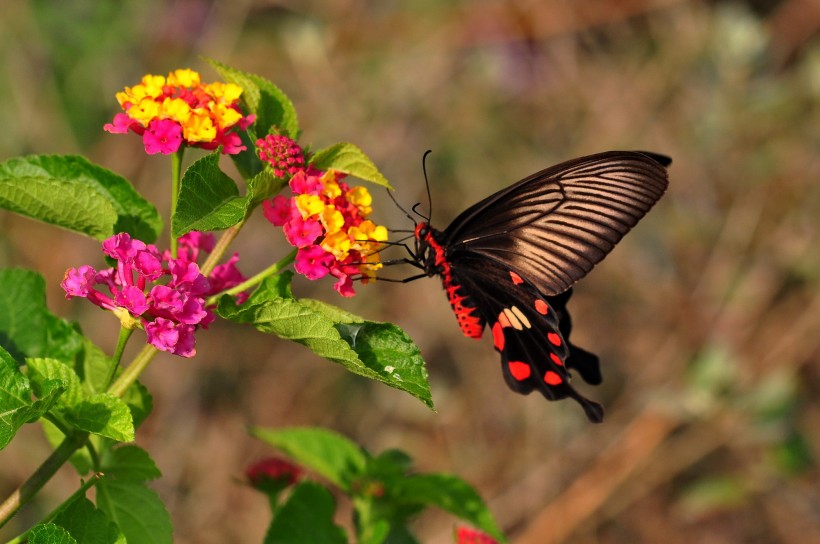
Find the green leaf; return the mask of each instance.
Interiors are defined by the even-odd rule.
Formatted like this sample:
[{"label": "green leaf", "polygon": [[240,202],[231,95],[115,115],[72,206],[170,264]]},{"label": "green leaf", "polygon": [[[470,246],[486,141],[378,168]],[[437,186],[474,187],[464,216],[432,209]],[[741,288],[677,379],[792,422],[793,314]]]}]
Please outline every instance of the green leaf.
[{"label": "green leaf", "polygon": [[419,504],[427,506],[436,506],[468,522],[497,539],[503,541],[504,537],[484,502],[474,488],[456,476],[444,474],[421,474],[403,476],[392,481],[387,491],[391,500],[406,504]]},{"label": "green leaf", "polygon": [[140,196],[126,179],[79,156],[44,155],[13,158],[0,164],[0,207],[57,226],[101,240],[119,232],[128,232],[134,237],[149,243],[153,242],[162,228],[162,221],[155,207]]},{"label": "green leaf", "polygon": [[144,482],[161,478],[161,472],[145,450],[135,445],[124,445],[114,449],[109,457],[103,462],[102,471],[109,477],[121,481]]},{"label": "green leaf", "polygon": [[288,499],[277,512],[264,540],[264,544],[298,544],[309,543],[346,544],[348,540],[344,530],[333,522],[335,510],[335,501],[330,492],[322,486],[313,482],[302,482],[293,489]]},{"label": "green leaf", "polygon": [[122,442],[130,442],[134,440],[134,430],[133,421],[130,410],[123,400],[108,393],[99,393],[90,396],[76,404],[72,405],[65,413],[66,421],[82,430]]},{"label": "green leaf", "polygon": [[277,132],[294,139],[298,138],[299,128],[296,110],[287,95],[271,82],[257,75],[235,69],[212,59],[205,59],[220,75],[225,81],[235,84],[244,89],[241,99],[248,112],[253,113],[257,116],[254,126],[256,134],[260,136],[266,136],[274,127]]},{"label": "green leaf", "polygon": [[188,168],[182,177],[177,208],[171,220],[171,229],[173,237],[179,237],[193,230],[204,231],[223,230],[240,222],[245,216],[247,209],[247,198],[240,196],[235,182],[220,170],[219,165],[220,151],[218,150],[201,158]]},{"label": "green leaf", "polygon": [[308,163],[321,170],[331,170],[339,171],[387,188],[392,189],[388,181],[379,171],[369,157],[358,147],[350,143],[342,142],[316,152],[310,158]]},{"label": "green leaf", "polygon": [[[81,448],[73,453],[69,459],[69,461],[80,476],[85,475],[92,471],[94,467],[94,463],[87,448]],[[50,421],[46,419],[41,419],[40,424],[46,439],[53,448],[57,448],[65,438],[64,433]],[[99,446],[96,441],[102,437],[94,436],[89,436],[89,440],[93,443],[95,448]]]},{"label": "green leaf", "polygon": [[368,453],[352,441],[337,433],[321,428],[295,427],[278,429],[251,428],[251,434],[270,445],[284,452],[298,464],[319,474],[349,493],[351,484],[364,473],[370,457]]},{"label": "green leaf", "polygon": [[116,524],[125,536],[129,544],[171,544],[173,540],[173,530],[169,514],[156,492],[141,483],[104,478],[96,485],[97,493],[96,498],[98,507]]},{"label": "green leaf", "polygon": [[8,444],[23,424],[37,420],[53,406],[65,390],[64,384],[53,381],[43,384],[40,399],[32,401],[29,381],[21,372],[15,360],[0,346],[0,451]]},{"label": "green leaf", "polygon": [[102,511],[96,508],[92,502],[83,496],[73,501],[63,510],[58,514],[53,523],[63,528],[78,542],[84,544],[125,544],[125,538],[114,523],[108,519]]},{"label": "green leaf", "polygon": [[51,381],[56,380],[65,384],[65,393],[60,397],[57,407],[64,408],[72,406],[86,398],[79,378],[72,368],[57,359],[31,358],[26,360],[26,365],[28,369],[28,376],[36,393],[41,396],[42,387]]},{"label": "green leaf", "polygon": [[122,398],[127,405],[132,415],[134,428],[138,428],[141,424],[150,414],[153,408],[153,397],[145,386],[139,382],[135,382],[126,391]]},{"label": "green leaf", "polygon": [[75,329],[72,324],[51,314],[46,307],[45,288],[45,279],[35,272],[21,269],[0,269],[0,346],[4,347],[15,359],[22,360],[28,357],[51,357],[66,361],[72,361],[82,348],[84,339]]},{"label": "green leaf", "polygon": [[274,176],[269,170],[263,170],[247,181],[248,191],[248,198],[252,206],[255,206],[279,192],[285,183],[285,180]]},{"label": "green leaf", "polygon": [[30,544],[76,544],[79,542],[73,538],[67,530],[53,523],[47,523],[34,526],[27,534],[27,542]]},{"label": "green leaf", "polygon": [[104,391],[108,384],[106,382],[108,378],[110,359],[101,349],[88,339],[83,339],[83,348],[78,355],[77,366],[77,373],[80,378],[86,393],[90,394]]},{"label": "green leaf", "polygon": [[368,322],[332,306],[314,301],[303,303],[292,298],[289,291],[289,275],[281,278],[268,278],[243,305],[238,306],[227,296],[219,300],[218,311],[219,315],[234,322],[253,324],[258,330],[301,343],[320,356],[342,365],[351,372],[380,381],[392,387],[410,393],[432,408],[433,404],[425,367],[418,348],[398,326],[385,323]]}]

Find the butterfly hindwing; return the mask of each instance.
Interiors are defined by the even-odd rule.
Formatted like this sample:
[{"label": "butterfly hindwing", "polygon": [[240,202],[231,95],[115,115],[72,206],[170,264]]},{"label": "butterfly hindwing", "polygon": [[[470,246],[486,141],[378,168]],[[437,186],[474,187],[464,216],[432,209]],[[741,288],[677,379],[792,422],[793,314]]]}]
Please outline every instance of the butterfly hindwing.
[{"label": "butterfly hindwing", "polygon": [[527,277],[545,297],[560,294],[591,270],[660,198],[667,186],[666,157],[629,151],[614,151],[584,157],[563,163],[532,175],[474,205],[458,216],[444,232],[443,243],[448,249],[448,257],[453,262],[469,257],[492,260]]},{"label": "butterfly hindwing", "polygon": [[590,420],[598,422],[604,417],[601,406],[583,397],[572,387],[570,370],[577,369],[584,378],[593,383],[600,383],[597,357],[569,344],[570,322],[565,306],[570,294],[554,297],[543,297],[529,281],[513,271],[505,270],[490,261],[479,268],[468,269],[468,274],[458,280],[471,295],[491,333],[495,349],[500,352],[503,375],[508,386],[517,393],[528,394],[536,389],[551,401],[569,397],[574,398],[583,406]]}]

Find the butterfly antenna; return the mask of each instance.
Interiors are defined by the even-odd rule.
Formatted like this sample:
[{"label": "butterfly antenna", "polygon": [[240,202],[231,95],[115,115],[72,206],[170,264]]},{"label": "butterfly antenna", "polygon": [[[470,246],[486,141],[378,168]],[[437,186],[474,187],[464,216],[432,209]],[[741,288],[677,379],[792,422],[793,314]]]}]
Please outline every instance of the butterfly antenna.
[{"label": "butterfly antenna", "polygon": [[423,155],[422,161],[422,165],[426,188],[428,200],[428,217],[425,218],[429,224],[431,220],[432,216],[432,201],[429,181],[428,178],[426,166],[426,160],[428,156],[433,151],[428,149]]},{"label": "butterfly antenna", "polygon": [[393,202],[397,207],[400,211],[401,210],[415,225],[416,221],[410,213],[401,206],[393,195],[390,189],[386,189],[388,195]]}]

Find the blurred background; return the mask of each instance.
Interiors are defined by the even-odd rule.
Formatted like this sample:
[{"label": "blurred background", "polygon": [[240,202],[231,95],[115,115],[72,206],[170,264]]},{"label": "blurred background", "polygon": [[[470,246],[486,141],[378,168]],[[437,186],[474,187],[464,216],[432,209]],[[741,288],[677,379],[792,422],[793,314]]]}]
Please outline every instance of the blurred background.
[{"label": "blurred background", "polygon": [[[427,148],[435,224],[442,229],[465,206],[539,169],[576,156],[611,149],[647,149],[673,156],[670,191],[618,248],[577,287],[571,305],[574,343],[601,355],[604,385],[578,388],[607,407],[605,424],[590,425],[576,404],[515,395],[504,385],[491,341],[462,337],[438,280],[361,286],[355,299],[341,299],[327,281],[295,283],[296,295],[320,298],[372,319],[396,322],[410,333],[426,356],[437,413],[406,394],[349,374],[298,346],[223,322],[198,337],[198,355],[193,361],[161,355],[142,379],[155,397],[155,412],[138,433],[137,443],[149,450],[165,476],[154,485],[169,507],[178,543],[260,542],[270,517],[264,497],[241,484],[244,466],[273,452],[245,434],[245,424],[266,426],[317,425],[337,430],[375,452],[396,447],[412,455],[421,471],[454,472],[477,487],[513,543],[742,542],[820,542],[820,400],[820,254],[816,249],[820,211],[820,4],[815,0],[690,1],[686,0],[281,1],[131,0],[4,0],[0,39],[0,159],[31,153],[80,153],[124,176],[167,214],[168,159],[144,156],[139,138],[104,134],[102,127],[118,109],[113,94],[148,73],[162,74],[179,67],[199,69],[207,82],[218,78],[200,58],[201,54],[272,80],[292,98],[300,116],[303,143],[319,148],[340,141],[353,141],[372,157],[405,205],[426,200],[420,157]],[[85,303],[65,301],[58,284],[66,267],[101,263],[99,244],[4,212],[0,217],[0,265],[35,268],[46,276],[51,311],[81,322],[86,334],[111,353],[118,323]],[[0,491],[5,497],[47,456],[49,448],[33,425],[0,454]],[[237,239],[241,269],[250,276],[286,253],[284,238],[256,217]],[[78,478],[67,466],[0,536],[15,536],[76,489]],[[415,528],[422,542],[451,542],[455,518],[432,510],[419,518]],[[382,191],[375,191],[375,219],[396,229],[410,226]]]}]

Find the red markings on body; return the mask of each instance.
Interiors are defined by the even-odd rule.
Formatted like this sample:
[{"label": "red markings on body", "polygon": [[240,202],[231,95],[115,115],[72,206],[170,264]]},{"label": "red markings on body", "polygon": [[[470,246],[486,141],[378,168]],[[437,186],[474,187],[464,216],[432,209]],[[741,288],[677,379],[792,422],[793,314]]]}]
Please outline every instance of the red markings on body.
[{"label": "red markings on body", "polygon": [[553,385],[553,386],[561,384],[563,380],[556,372],[551,371],[547,371],[544,376],[544,381],[549,385]]},{"label": "red markings on body", "polygon": [[564,364],[562,360],[556,354],[552,353],[550,353],[550,357],[553,363],[559,366],[564,366]]},{"label": "red markings on body", "polygon": [[492,332],[494,345],[497,350],[500,351],[504,350],[505,340],[503,330],[501,324],[497,321],[492,327]]},{"label": "red markings on body", "polygon": [[427,232],[422,239],[433,249],[435,256],[435,265],[439,267],[443,285],[462,332],[465,336],[476,339],[481,338],[485,324],[483,318],[477,313],[477,309],[470,298],[461,294],[461,285],[454,280],[450,265],[446,258],[444,248],[433,236],[433,230],[425,223],[416,224],[415,234],[416,238],[422,238],[421,231],[427,228]]},{"label": "red markings on body", "polygon": [[541,299],[536,299],[534,305],[537,312],[543,315],[547,315],[548,311],[549,311],[549,307],[547,303]]},{"label": "red markings on body", "polygon": [[519,285],[525,282],[524,281],[516,272],[510,271],[510,275],[512,280],[515,285]]},{"label": "red markings on body", "polygon": [[549,332],[548,334],[547,332],[547,338],[549,342],[556,346],[560,346],[561,344],[561,338],[559,334],[553,332]]},{"label": "red markings on body", "polygon": [[516,361],[508,361],[508,367],[512,376],[518,381],[522,381],[530,377],[531,373],[530,365],[524,362]]}]

